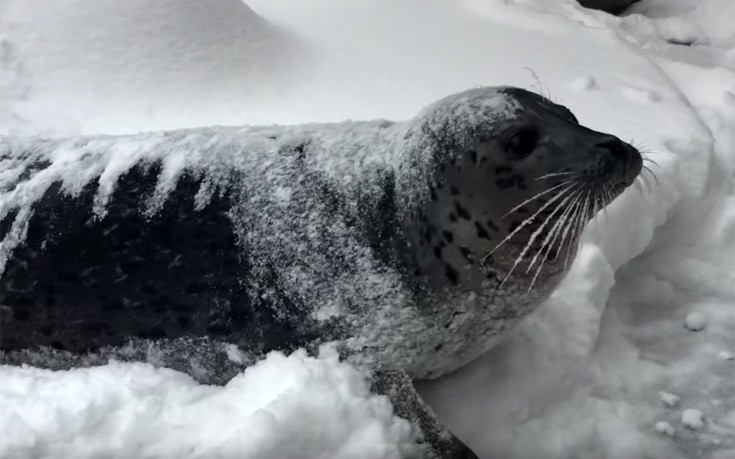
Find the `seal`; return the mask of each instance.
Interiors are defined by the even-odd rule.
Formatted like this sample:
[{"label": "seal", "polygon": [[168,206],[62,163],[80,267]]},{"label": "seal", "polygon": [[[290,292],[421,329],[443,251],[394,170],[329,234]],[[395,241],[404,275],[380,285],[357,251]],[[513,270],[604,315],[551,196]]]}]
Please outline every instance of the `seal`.
[{"label": "seal", "polygon": [[568,109],[534,93],[511,87],[482,87],[445,97],[406,122],[375,121],[293,126],[206,128],[113,137],[100,136],[59,140],[3,139],[0,148],[0,355],[4,363],[60,368],[107,363],[107,359],[143,360],[185,371],[204,383],[223,383],[271,350],[316,349],[327,342],[337,346],[343,358],[366,370],[376,391],[390,396],[397,413],[415,424],[427,457],[475,457],[468,447],[441,426],[413,389],[412,380],[438,377],[473,361],[555,289],[575,255],[579,236],[586,222],[636,180],[643,166],[640,152],[618,138],[582,127]]}]

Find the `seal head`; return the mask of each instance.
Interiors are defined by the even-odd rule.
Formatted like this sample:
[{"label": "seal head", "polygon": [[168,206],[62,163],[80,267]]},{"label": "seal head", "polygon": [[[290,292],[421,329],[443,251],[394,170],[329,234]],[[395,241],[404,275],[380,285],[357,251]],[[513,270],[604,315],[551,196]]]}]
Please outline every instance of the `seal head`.
[{"label": "seal head", "polygon": [[[439,101],[422,115],[421,132],[432,154],[433,171],[429,173],[426,196],[414,211],[416,243],[422,248],[421,270],[430,273],[431,283],[482,290],[483,278],[505,285],[527,283],[526,290],[533,294],[538,283],[544,284],[567,267],[584,224],[635,181],[641,170],[642,158],[638,150],[614,136],[594,131],[579,124],[570,110],[534,93],[516,87],[474,89]],[[556,282],[549,282],[544,291],[555,286]]]}]

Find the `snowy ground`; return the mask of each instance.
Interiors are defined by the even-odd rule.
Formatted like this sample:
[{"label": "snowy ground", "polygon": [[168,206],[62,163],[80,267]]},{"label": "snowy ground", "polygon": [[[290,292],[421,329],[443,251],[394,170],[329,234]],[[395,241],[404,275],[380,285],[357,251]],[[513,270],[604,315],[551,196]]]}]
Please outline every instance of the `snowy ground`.
[{"label": "snowy ground", "polygon": [[[735,3],[731,0],[643,0],[624,18],[583,10],[571,0],[397,1],[249,0],[249,9],[237,0],[211,0],[205,9],[195,0],[129,1],[83,0],[0,0],[0,133],[59,135],[99,132],[118,133],[199,125],[409,117],[433,99],[476,85],[513,84],[542,90],[573,110],[582,123],[633,141],[659,164],[643,193],[631,189],[588,229],[585,246],[563,287],[508,339],[484,358],[455,374],[420,388],[445,423],[485,458],[735,458],[735,194],[733,187],[735,156]],[[398,458],[411,438],[406,424],[393,417],[384,399],[370,395],[359,375],[329,355],[319,358],[272,356],[222,388],[199,386],[183,375],[139,364],[60,372],[0,367],[0,458],[74,457],[161,457]]]}]

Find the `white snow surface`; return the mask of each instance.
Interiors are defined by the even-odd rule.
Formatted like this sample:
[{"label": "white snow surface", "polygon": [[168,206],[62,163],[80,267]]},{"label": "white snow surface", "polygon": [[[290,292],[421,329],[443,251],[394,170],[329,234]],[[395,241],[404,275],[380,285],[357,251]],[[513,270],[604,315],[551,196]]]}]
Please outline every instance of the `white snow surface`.
[{"label": "white snow surface", "polygon": [[[735,37],[733,0],[642,0],[623,18],[583,9],[572,0],[399,1],[249,0],[247,6],[235,0],[171,0],[118,2],[114,0],[0,0],[0,134],[48,135],[111,134],[216,124],[317,122],[375,118],[407,119],[432,100],[478,85],[515,85],[543,91],[575,112],[581,123],[632,141],[656,162],[642,194],[632,187],[587,229],[584,245],[565,282],[545,304],[484,357],[452,375],[420,386],[423,395],[447,426],[485,458],[735,458],[735,230]],[[370,395],[362,377],[327,353],[316,359],[299,353],[288,358],[275,353],[223,387],[199,386],[186,376],[147,365],[114,363],[98,368],[58,372],[0,366],[0,458],[77,457],[168,457],[391,458],[406,454],[411,435],[407,425],[393,417],[385,398]],[[705,421],[696,431],[686,427],[682,408],[695,407]],[[706,327],[694,334],[682,325],[693,312],[706,319]],[[677,394],[678,404],[663,403],[660,393]]]},{"label": "white snow surface", "polygon": [[371,394],[361,374],[352,367],[339,362],[336,351],[326,351],[318,361],[299,351],[288,357],[275,352],[222,387],[200,385],[184,374],[143,364],[112,363],[101,369],[81,369],[55,372],[31,368],[20,371],[4,371],[0,397],[15,415],[8,416],[5,408],[0,419],[2,457],[18,459],[31,458],[140,458],[144,457],[193,458],[231,457],[250,458],[342,457],[347,458],[400,458],[412,453],[412,433],[408,422],[393,416],[388,398]]}]

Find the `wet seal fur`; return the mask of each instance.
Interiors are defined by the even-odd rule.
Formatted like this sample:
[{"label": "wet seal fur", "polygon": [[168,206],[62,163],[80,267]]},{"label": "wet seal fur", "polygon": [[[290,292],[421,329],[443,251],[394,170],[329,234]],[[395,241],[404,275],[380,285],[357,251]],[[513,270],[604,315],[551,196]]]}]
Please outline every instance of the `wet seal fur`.
[{"label": "wet seal fur", "polygon": [[295,126],[207,128],[114,137],[103,136],[63,140],[1,139],[0,150],[0,362],[58,368],[106,363],[108,359],[143,360],[185,371],[203,382],[222,384],[271,350],[317,349],[323,343],[335,343],[343,357],[367,371],[377,392],[389,395],[398,414],[416,425],[426,458],[475,458],[470,449],[443,428],[413,389],[412,379],[438,378],[483,354],[493,342],[555,289],[574,255],[583,225],[636,179],[642,167],[640,152],[618,139],[580,126],[571,111],[534,93],[511,87],[472,89],[441,99],[407,122],[377,121]]}]

